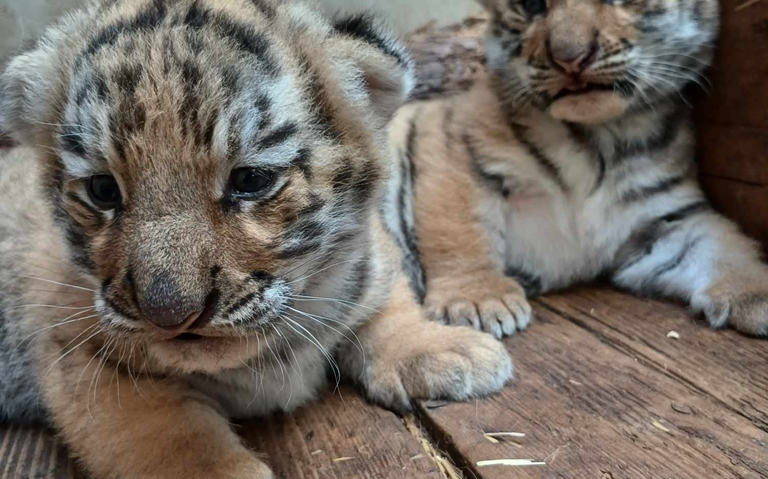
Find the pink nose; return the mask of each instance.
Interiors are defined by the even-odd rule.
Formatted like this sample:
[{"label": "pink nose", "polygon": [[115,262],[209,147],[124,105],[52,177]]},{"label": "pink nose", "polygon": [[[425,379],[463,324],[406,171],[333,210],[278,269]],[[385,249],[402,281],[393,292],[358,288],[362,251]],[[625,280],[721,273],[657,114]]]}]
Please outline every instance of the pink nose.
[{"label": "pink nose", "polygon": [[598,49],[597,42],[591,42],[581,48],[566,48],[562,49],[554,48],[550,49],[552,60],[564,70],[568,75],[576,75],[580,74],[596,61]]}]

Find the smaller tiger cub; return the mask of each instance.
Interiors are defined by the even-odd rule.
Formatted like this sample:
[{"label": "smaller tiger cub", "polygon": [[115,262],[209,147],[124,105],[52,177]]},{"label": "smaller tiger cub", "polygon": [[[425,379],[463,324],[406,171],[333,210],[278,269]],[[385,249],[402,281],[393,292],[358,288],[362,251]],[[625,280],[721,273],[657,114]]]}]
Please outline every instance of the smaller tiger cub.
[{"label": "smaller tiger cub", "polygon": [[709,205],[696,179],[694,130],[684,92],[701,78],[711,61],[719,24],[718,0],[658,0],[636,1],[578,0],[480,0],[490,14],[486,48],[488,75],[467,92],[449,98],[410,104],[402,108],[390,127],[391,139],[402,157],[400,173],[407,223],[413,223],[410,258],[420,258],[426,287],[425,304],[432,317],[450,324],[474,326],[501,338],[528,325],[530,311],[521,296],[533,296],[601,278],[639,295],[680,299],[705,316],[712,328],[731,326],[749,335],[768,336],[768,266],[761,262],[760,247]]}]

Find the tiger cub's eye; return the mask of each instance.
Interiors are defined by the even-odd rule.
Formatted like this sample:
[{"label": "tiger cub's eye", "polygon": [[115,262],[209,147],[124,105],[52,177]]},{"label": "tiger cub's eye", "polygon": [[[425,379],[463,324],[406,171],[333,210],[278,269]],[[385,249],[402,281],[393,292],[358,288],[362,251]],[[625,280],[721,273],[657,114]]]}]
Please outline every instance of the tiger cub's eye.
[{"label": "tiger cub's eye", "polygon": [[244,197],[254,196],[269,188],[273,184],[275,176],[274,173],[256,168],[239,168],[232,171],[230,182],[232,193],[238,196],[246,196]]},{"label": "tiger cub's eye", "polygon": [[95,206],[103,210],[108,210],[113,209],[120,205],[122,199],[120,189],[118,184],[114,177],[110,175],[97,175],[89,177],[87,188],[89,197]]},{"label": "tiger cub's eye", "polygon": [[543,15],[547,9],[546,0],[523,0],[523,8],[528,14],[532,16]]}]

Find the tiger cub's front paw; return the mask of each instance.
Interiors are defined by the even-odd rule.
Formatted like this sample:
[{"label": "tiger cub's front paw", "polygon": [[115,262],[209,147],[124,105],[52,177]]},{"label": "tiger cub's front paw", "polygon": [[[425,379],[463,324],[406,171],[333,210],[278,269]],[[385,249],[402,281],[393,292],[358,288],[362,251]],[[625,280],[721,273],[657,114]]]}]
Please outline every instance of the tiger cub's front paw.
[{"label": "tiger cub's front paw", "polygon": [[754,284],[747,284],[741,281],[718,282],[703,294],[695,296],[692,300],[692,304],[695,309],[702,311],[711,326],[717,328],[729,325],[741,332],[749,335],[764,337],[768,336],[768,286],[756,289]]},{"label": "tiger cub's front paw", "polygon": [[487,332],[498,338],[512,335],[519,330],[525,329],[530,322],[532,314],[531,308],[526,298],[524,290],[518,282],[513,279],[502,276],[498,273],[490,271],[485,273],[442,280],[438,279],[431,283],[425,302],[426,313],[429,318],[453,326],[468,326]]},{"label": "tiger cub's front paw", "polygon": [[487,395],[500,390],[512,377],[512,361],[503,344],[486,334],[467,328],[455,328],[432,322],[425,322],[415,331],[405,331],[397,344],[384,350],[379,359],[370,362],[366,370],[365,386],[368,397],[373,401],[390,408],[403,411],[410,409],[411,399],[432,399],[463,400]]},{"label": "tiger cub's front paw", "polygon": [[[274,479],[275,477],[269,467],[263,462],[250,454],[240,454],[238,458],[228,461],[207,477],[214,477],[222,479]],[[196,476],[181,476],[184,477],[198,477]]]}]

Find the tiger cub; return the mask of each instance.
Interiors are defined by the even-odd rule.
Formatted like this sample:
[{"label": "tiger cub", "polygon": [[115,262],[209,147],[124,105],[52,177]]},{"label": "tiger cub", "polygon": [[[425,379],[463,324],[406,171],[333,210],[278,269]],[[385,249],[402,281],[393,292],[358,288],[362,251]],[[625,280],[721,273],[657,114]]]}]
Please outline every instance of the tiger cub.
[{"label": "tiger cub", "polygon": [[12,60],[3,76],[2,127],[21,145],[0,158],[0,421],[49,420],[93,478],[263,479],[273,477],[269,469],[232,431],[230,420],[292,409],[314,398],[328,377],[354,379],[370,399],[389,408],[407,410],[412,398],[470,398],[499,390],[511,376],[511,362],[504,348],[490,336],[468,329],[460,331],[426,320],[401,269],[401,251],[382,218],[397,204],[388,185],[393,163],[387,149],[386,124],[412,87],[411,66],[401,47],[362,15],[330,23],[301,2],[256,0],[109,0],[91,5],[52,27],[33,49]]},{"label": "tiger cub", "polygon": [[757,245],[711,208],[697,183],[694,159],[694,136],[684,90],[702,79],[702,72],[710,62],[718,30],[719,16],[717,0],[647,1],[482,0],[491,15],[486,50],[489,74],[469,91],[454,97],[404,106],[391,125],[391,137],[402,158],[399,179],[407,199],[405,218],[413,205],[412,258],[420,258],[426,287],[425,305],[432,317],[451,324],[470,325],[501,337],[527,326],[531,310],[520,302],[523,288],[529,297],[605,276],[616,286],[638,294],[681,299],[705,316],[712,328],[731,326],[749,335],[768,335],[768,269],[761,263]]}]

